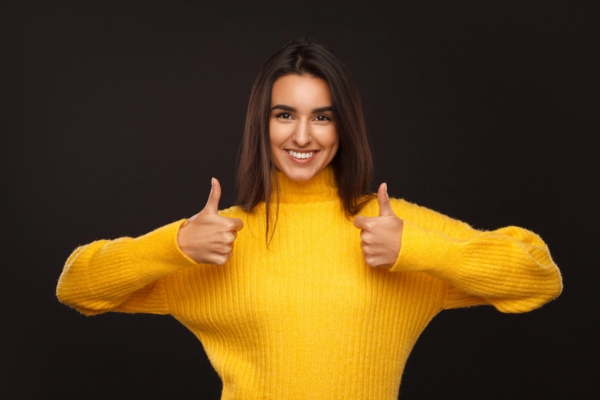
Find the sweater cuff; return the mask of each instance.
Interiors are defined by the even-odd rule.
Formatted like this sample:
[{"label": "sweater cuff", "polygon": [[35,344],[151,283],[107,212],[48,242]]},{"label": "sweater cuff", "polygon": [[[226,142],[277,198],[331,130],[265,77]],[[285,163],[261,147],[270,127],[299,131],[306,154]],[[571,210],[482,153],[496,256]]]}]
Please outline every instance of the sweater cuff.
[{"label": "sweater cuff", "polygon": [[462,242],[445,235],[438,232],[425,230],[407,220],[404,220],[400,253],[397,260],[390,270],[394,272],[424,272],[431,273],[443,265],[452,265],[454,260],[461,257],[462,249]]},{"label": "sweater cuff", "polygon": [[[177,241],[177,237],[179,229],[186,220],[183,219],[157,229],[135,239],[136,246],[133,246],[136,252],[135,257],[141,261],[140,265],[152,265],[165,267],[173,271],[182,269],[198,265],[195,261],[188,257],[179,247]],[[152,276],[155,272],[151,268],[145,271],[139,271],[139,273],[145,273]]]}]

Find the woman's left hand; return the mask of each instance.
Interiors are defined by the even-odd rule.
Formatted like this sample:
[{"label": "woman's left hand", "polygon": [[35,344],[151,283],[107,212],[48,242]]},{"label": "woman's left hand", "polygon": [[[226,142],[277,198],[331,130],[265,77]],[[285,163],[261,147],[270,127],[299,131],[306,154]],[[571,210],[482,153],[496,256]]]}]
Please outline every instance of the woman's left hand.
[{"label": "woman's left hand", "polygon": [[378,217],[369,217],[359,216],[354,219],[354,226],[361,230],[361,246],[364,258],[367,264],[373,267],[391,267],[396,261],[400,252],[403,226],[403,221],[395,215],[392,209],[387,191],[387,183],[382,183],[379,188],[377,195],[380,211]]}]

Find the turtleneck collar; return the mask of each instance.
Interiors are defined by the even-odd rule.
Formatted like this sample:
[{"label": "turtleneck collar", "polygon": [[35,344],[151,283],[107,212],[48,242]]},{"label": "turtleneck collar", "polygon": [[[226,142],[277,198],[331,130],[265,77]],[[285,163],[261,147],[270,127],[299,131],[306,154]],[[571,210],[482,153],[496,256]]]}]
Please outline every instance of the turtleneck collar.
[{"label": "turtleneck collar", "polygon": [[274,174],[278,180],[279,196],[280,203],[305,203],[337,199],[338,197],[338,191],[333,170],[330,166],[321,171],[314,177],[308,181],[294,181],[288,178],[284,173],[278,171]]}]

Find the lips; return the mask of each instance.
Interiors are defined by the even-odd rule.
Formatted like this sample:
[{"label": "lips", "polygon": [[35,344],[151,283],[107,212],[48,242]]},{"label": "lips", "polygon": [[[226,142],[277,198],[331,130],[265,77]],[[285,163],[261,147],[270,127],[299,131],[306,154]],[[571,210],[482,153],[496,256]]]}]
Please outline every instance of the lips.
[{"label": "lips", "polygon": [[291,150],[287,150],[288,154],[294,158],[297,159],[302,160],[311,158],[316,152],[317,151],[302,152],[298,152]]}]

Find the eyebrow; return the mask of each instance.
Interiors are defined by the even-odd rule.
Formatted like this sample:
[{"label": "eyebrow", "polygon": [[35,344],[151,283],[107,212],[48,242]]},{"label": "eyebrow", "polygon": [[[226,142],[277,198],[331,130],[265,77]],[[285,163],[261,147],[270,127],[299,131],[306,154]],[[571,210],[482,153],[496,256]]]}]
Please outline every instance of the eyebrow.
[{"label": "eyebrow", "polygon": [[[277,109],[290,112],[296,112],[297,110],[296,108],[285,105],[279,104],[274,106],[271,109],[271,111]],[[312,113],[319,113],[323,112],[332,111],[334,107],[330,106],[327,106],[318,108],[312,110]]]}]

